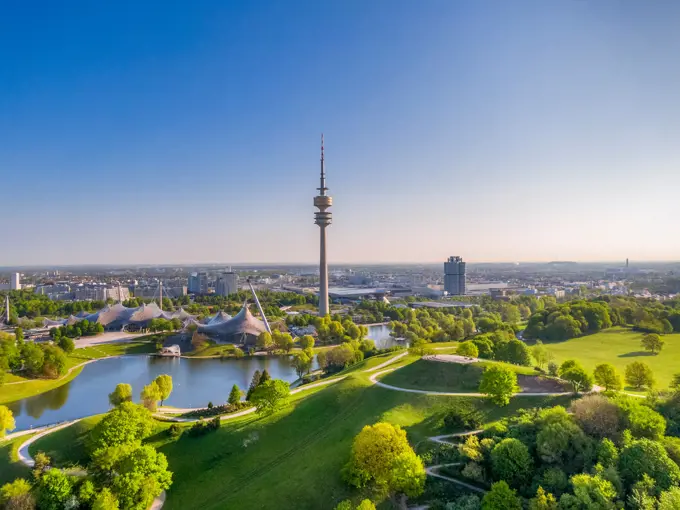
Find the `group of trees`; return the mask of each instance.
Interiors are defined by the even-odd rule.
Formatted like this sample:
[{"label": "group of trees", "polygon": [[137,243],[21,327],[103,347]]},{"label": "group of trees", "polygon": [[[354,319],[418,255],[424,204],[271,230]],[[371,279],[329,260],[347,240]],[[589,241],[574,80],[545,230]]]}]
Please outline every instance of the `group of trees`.
[{"label": "group of trees", "polygon": [[[171,485],[172,474],[168,469],[167,458],[143,441],[154,431],[153,420],[149,411],[144,407],[130,402],[131,390],[128,385],[119,385],[108,398],[116,405],[90,432],[86,441],[90,460],[85,477],[69,476],[63,471],[52,466],[49,457],[42,453],[36,453],[32,479],[20,478],[0,488],[0,505],[9,510],[57,510],[75,508],[98,510],[146,510],[154,498]],[[4,408],[0,405],[0,433],[4,433],[3,427],[8,423],[1,423]]]},{"label": "group of trees", "polygon": [[89,322],[86,318],[73,324],[50,329],[50,335],[56,343],[61,337],[76,338],[84,336],[91,336],[104,333],[104,328],[102,324],[95,322]]},{"label": "group of trees", "polygon": [[479,436],[471,436],[457,449],[461,464],[457,474],[473,483],[490,486],[490,491],[481,499],[470,500],[468,509],[503,510],[528,508],[532,510],[569,510],[588,509],[605,510],[619,508],[672,510],[680,507],[680,454],[677,438],[665,437],[666,420],[644,402],[626,397],[607,398],[601,395],[592,395],[573,402],[569,411],[560,406],[548,409],[523,411],[516,417],[505,419]]},{"label": "group of trees", "polygon": [[288,354],[294,348],[295,342],[290,333],[285,333],[278,330],[273,330],[271,334],[265,331],[261,333],[256,340],[255,346],[258,351],[262,351],[282,353]]},{"label": "group of trees", "polygon": [[612,326],[611,309],[606,303],[597,301],[574,301],[550,308],[541,310],[532,315],[523,334],[526,339],[539,339],[547,341],[562,341],[585,334],[594,333]]},{"label": "group of trees", "polygon": [[377,352],[373,340],[365,339],[360,341],[354,340],[343,343],[329,350],[321,351],[317,354],[317,360],[320,367],[327,373],[331,373],[339,371],[361,361],[366,357],[372,356]]},{"label": "group of trees", "polygon": [[6,371],[20,372],[24,375],[31,377],[57,378],[65,374],[67,367],[67,355],[59,346],[46,343],[25,342],[21,335],[15,335],[0,333],[0,384],[2,384]]}]

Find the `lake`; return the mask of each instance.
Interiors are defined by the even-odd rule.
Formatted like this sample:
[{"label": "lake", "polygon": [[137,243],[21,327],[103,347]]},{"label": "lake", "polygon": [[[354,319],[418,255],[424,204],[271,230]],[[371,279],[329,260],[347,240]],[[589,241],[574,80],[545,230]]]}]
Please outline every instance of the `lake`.
[{"label": "lake", "polygon": [[[298,378],[287,356],[257,356],[238,359],[200,358],[196,359],[147,356],[125,356],[114,358],[105,358],[85,365],[80,375],[68,383],[48,392],[18,401],[7,405],[14,413],[17,431],[106,412],[109,410],[108,395],[118,383],[132,384],[133,393],[136,401],[142,388],[160,374],[170,374],[173,379],[173,391],[164,405],[179,407],[204,407],[210,402],[216,405],[225,403],[233,384],[237,384],[242,390],[247,390],[254,371],[267,369],[272,378],[293,382]],[[386,348],[397,344],[386,325],[369,326],[368,338],[374,340],[377,348]]]},{"label": "lake", "polygon": [[145,356],[125,356],[114,358],[105,358],[85,365],[80,375],[68,383],[48,392],[8,404],[15,417],[17,431],[105,412],[109,410],[108,395],[118,383],[127,383],[132,385],[136,401],[142,388],[160,374],[170,374],[173,379],[173,392],[163,405],[179,407],[205,407],[209,401],[216,405],[225,403],[233,384],[237,384],[242,390],[247,390],[254,371],[267,369],[272,378],[292,382],[298,378],[286,356],[259,356],[236,359],[230,358],[222,360],[218,358],[200,359]]}]

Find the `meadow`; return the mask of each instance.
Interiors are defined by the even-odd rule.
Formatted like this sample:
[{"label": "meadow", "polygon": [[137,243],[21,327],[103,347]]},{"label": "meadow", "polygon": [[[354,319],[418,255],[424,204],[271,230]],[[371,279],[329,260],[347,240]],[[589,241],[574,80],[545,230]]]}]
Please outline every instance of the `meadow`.
[{"label": "meadow", "polygon": [[641,344],[642,333],[636,332],[627,328],[615,327],[594,334],[556,343],[546,343],[547,348],[556,356],[556,362],[560,363],[568,359],[576,359],[587,369],[591,371],[600,363],[612,363],[623,375],[627,365],[635,361],[641,361],[649,365],[653,371],[657,382],[657,389],[664,389],[668,387],[672,379],[673,375],[680,372],[680,333],[664,335],[665,344],[662,351],[658,354],[654,355],[644,350]]}]

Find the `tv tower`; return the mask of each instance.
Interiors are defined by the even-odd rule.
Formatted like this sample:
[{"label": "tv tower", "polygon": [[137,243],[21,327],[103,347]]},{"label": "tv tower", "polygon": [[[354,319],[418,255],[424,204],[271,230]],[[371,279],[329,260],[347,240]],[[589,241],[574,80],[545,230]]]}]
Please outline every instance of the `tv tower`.
[{"label": "tv tower", "polygon": [[326,194],[327,190],[325,179],[324,144],[324,138],[322,133],[321,140],[321,166],[319,194],[314,199],[314,205],[318,210],[315,214],[315,222],[320,228],[320,264],[319,271],[320,275],[319,296],[319,316],[324,316],[329,314],[328,280],[328,272],[326,250],[326,227],[332,223],[332,213],[326,210],[332,206],[332,197]]}]

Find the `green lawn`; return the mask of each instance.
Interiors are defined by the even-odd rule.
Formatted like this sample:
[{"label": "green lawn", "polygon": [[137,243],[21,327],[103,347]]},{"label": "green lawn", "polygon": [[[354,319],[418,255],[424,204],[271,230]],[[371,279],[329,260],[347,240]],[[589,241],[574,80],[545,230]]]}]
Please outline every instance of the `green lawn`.
[{"label": "green lawn", "polygon": [[0,440],[0,486],[12,481],[17,478],[21,477],[26,478],[30,478],[30,469],[18,461],[17,455],[19,445],[31,437],[31,435],[25,435],[9,441],[4,441]]},{"label": "green lawn", "polygon": [[507,363],[485,362],[466,364],[449,363],[420,359],[399,370],[389,373],[381,378],[381,382],[398,387],[431,391],[454,392],[477,392],[483,371],[488,366],[492,364],[499,364],[507,367],[519,374],[528,375],[537,375],[531,367],[521,367]]},{"label": "green lawn", "polygon": [[[42,451],[48,455],[56,466],[63,467],[67,467],[79,464],[85,467],[88,459],[86,441],[87,433],[102,419],[103,415],[96,415],[82,420],[73,425],[60,430],[52,434],[46,435],[29,446],[29,453],[33,456],[38,452]],[[68,444],[68,448],[63,447]]]},{"label": "green lawn", "polygon": [[592,371],[596,365],[603,363],[611,363],[623,374],[627,365],[635,361],[641,361],[649,365],[655,374],[658,388],[663,389],[667,388],[671,381],[673,374],[680,372],[680,333],[664,335],[665,345],[661,353],[657,355],[652,355],[644,350],[641,345],[642,333],[635,332],[626,328],[614,327],[596,334],[580,337],[563,342],[546,344],[547,348],[556,356],[556,362],[560,363],[568,359],[576,359],[582,363],[585,368]]}]

